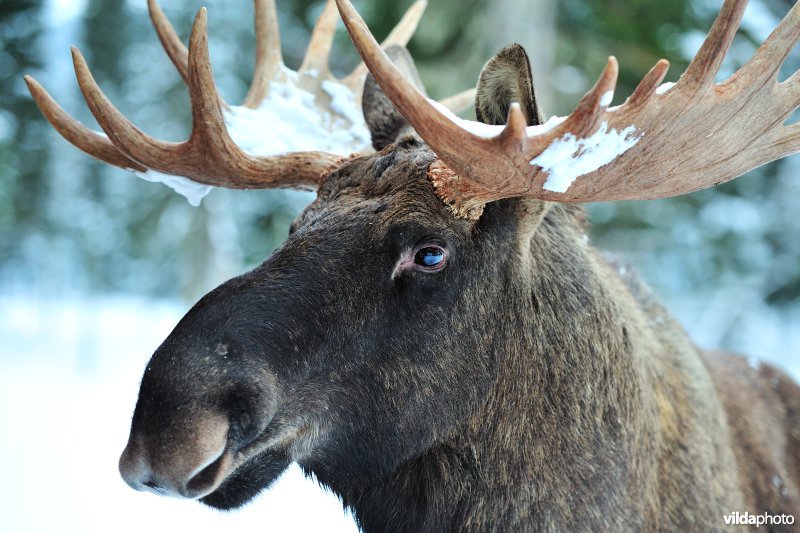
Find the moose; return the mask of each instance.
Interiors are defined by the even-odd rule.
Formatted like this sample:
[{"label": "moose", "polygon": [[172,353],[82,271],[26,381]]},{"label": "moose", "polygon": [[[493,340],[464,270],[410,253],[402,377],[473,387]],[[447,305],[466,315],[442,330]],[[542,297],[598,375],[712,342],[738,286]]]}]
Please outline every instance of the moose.
[{"label": "moose", "polygon": [[[364,531],[714,531],[727,529],[724,516],[737,511],[785,516],[773,529],[789,528],[800,513],[800,386],[770,365],[751,366],[742,357],[699,350],[633,271],[589,245],[583,202],[661,198],[706,188],[733,179],[759,165],[800,151],[800,126],[783,124],[800,103],[800,75],[778,82],[777,71],[800,36],[800,4],[795,6],[747,64],[720,84],[714,80],[740,23],[747,0],[726,0],[697,56],[674,86],[661,85],[669,64],[659,61],[622,106],[610,107],[618,66],[612,56],[598,81],[567,118],[545,121],[535,97],[528,57],[518,44],[505,48],[483,67],[474,100],[477,121],[463,120],[427,98],[408,52],[398,44],[381,48],[348,0],[329,1],[312,38],[315,64],[327,61],[337,8],[365,64],[361,102],[374,149],[344,157],[320,150],[257,157],[239,148],[228,133],[207,50],[205,10],[199,11],[186,49],[153,0],[151,14],[162,42],[189,86],[194,129],[185,144],[157,141],[137,129],[102,95],[79,52],[74,56],[79,85],[105,136],[89,130],[67,115],[32,77],[26,80],[43,113],[63,136],[90,155],[120,167],[186,176],[200,183],[233,188],[312,188],[318,196],[293,222],[286,242],[257,267],[220,285],[191,308],[151,358],[145,370],[127,444],[118,463],[123,479],[134,489],[193,499],[220,509],[236,509],[267,488],[294,461],[342,498]],[[281,63],[274,2],[256,1],[260,45],[252,94],[265,94]]]}]

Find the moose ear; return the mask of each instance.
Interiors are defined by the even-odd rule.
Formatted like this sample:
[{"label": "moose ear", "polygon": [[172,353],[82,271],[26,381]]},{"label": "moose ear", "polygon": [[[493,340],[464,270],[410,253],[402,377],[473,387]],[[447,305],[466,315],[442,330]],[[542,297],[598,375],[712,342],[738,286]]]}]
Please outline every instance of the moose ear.
[{"label": "moose ear", "polygon": [[[381,90],[372,74],[369,74],[366,79],[362,99],[362,109],[364,117],[371,134],[372,144],[375,150],[379,150],[392,143],[405,134],[413,134],[413,130]],[[407,49],[397,44],[386,48],[385,52],[407,79],[412,83],[425,95],[425,90],[413,60]]]},{"label": "moose ear", "polygon": [[494,125],[505,125],[511,103],[515,102],[519,103],[526,117],[529,126],[538,125],[543,122],[543,118],[538,108],[533,88],[533,82],[529,59],[523,47],[518,44],[512,44],[502,50],[484,66],[480,74],[477,90],[475,103],[477,120],[484,123]]}]

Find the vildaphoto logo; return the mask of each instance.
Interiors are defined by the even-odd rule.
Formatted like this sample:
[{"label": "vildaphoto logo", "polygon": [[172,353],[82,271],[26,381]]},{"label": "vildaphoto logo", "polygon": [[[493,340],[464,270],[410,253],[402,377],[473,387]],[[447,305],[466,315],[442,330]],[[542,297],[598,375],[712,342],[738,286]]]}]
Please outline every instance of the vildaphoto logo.
[{"label": "vildaphoto logo", "polygon": [[758,527],[765,525],[792,525],[795,521],[794,515],[788,514],[779,514],[773,515],[768,513],[756,514],[752,514],[748,512],[734,512],[724,516],[725,525],[750,525]]}]

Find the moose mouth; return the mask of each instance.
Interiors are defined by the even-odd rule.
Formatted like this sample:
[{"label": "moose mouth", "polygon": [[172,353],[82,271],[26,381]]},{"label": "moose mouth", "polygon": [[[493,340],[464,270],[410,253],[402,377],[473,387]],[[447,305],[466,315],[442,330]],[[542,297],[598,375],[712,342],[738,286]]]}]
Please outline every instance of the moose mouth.
[{"label": "moose mouth", "polygon": [[218,477],[224,456],[230,453],[249,455],[247,450],[254,448],[260,449],[224,476],[222,480],[214,490],[198,499],[201,503],[220,510],[234,510],[246,504],[263,491],[268,489],[293,462],[291,450],[308,438],[312,432],[308,424],[290,424],[280,417],[274,417],[267,427],[254,440],[236,453],[231,451],[225,452],[215,461],[198,474],[196,478],[201,478],[206,475],[206,469],[212,479]]},{"label": "moose mouth", "polygon": [[[272,484],[291,464],[291,460],[285,452],[278,450],[266,450],[265,452],[255,455],[235,469],[215,490],[199,499],[200,502],[218,510],[231,510],[239,508],[250,501],[262,491],[268,489]],[[208,467],[214,468],[213,464]]]}]

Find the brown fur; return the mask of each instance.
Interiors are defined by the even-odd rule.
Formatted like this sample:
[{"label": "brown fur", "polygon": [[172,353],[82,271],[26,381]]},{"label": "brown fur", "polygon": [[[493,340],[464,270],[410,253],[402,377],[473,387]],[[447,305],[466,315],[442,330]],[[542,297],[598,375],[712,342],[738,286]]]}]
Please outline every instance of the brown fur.
[{"label": "brown fur", "polygon": [[484,66],[480,74],[475,104],[477,120],[486,124],[505,125],[507,118],[511,101],[519,101],[522,110],[528,118],[529,125],[541,124],[542,120],[533,89],[533,82],[529,59],[523,47],[518,44],[512,44],[502,50]]}]

